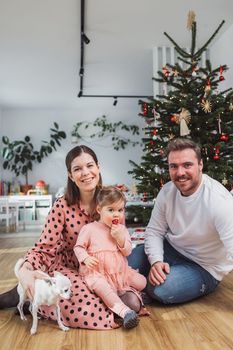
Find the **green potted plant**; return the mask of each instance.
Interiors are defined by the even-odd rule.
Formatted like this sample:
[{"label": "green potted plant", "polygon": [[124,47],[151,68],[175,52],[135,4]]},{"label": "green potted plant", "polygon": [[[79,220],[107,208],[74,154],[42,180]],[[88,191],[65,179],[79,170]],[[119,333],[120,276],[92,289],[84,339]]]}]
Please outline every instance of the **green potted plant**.
[{"label": "green potted plant", "polygon": [[33,163],[41,163],[41,161],[55,150],[57,146],[61,146],[60,141],[61,140],[66,138],[66,134],[64,131],[60,131],[57,123],[54,123],[54,128],[50,128],[51,133],[49,141],[42,141],[43,143],[38,151],[33,149],[34,147],[29,136],[25,136],[24,140],[17,140],[11,142],[7,136],[3,136],[2,139],[4,146],[2,150],[3,164],[3,168],[11,171],[17,176],[21,175],[25,176],[25,186],[22,192],[26,193],[32,186],[28,184],[28,173],[33,170]]}]

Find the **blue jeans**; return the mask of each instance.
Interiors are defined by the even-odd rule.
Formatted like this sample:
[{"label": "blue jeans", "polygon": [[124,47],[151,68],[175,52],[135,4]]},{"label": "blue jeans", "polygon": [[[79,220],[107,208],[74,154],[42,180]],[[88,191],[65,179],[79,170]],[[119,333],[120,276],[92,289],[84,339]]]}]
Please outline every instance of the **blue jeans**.
[{"label": "blue jeans", "polygon": [[[148,281],[146,291],[152,299],[154,299],[165,304],[172,304],[186,302],[208,294],[215,290],[219,283],[210,273],[197,264],[176,251],[165,239],[164,241],[164,262],[167,262],[170,266],[170,272],[166,277],[166,281],[162,284],[157,286],[153,285]],[[138,269],[140,273],[147,277],[150,270],[150,265],[144,250],[144,245],[138,245],[132,252],[128,259],[129,265],[135,269]]]}]

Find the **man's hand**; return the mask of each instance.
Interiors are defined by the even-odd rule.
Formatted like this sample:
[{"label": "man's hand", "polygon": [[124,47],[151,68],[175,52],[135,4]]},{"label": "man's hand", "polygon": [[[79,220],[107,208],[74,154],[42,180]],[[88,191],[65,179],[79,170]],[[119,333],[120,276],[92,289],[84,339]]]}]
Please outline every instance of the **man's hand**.
[{"label": "man's hand", "polygon": [[160,261],[153,264],[150,270],[149,277],[149,282],[153,285],[159,285],[165,282],[166,278],[166,273],[167,275],[170,271],[170,267],[168,263],[160,262]]},{"label": "man's hand", "polygon": [[98,259],[92,256],[88,256],[83,262],[88,268],[94,268],[97,264],[98,266]]}]

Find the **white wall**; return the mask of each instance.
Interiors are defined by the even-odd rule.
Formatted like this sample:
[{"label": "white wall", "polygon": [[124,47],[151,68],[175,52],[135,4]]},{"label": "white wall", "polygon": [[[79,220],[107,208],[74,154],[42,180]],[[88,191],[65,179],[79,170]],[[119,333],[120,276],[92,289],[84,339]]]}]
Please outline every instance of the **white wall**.
[{"label": "white wall", "polygon": [[[29,183],[34,184],[38,179],[42,179],[50,186],[50,190],[53,194],[66,183],[66,171],[64,162],[66,153],[76,145],[71,143],[71,131],[73,126],[76,122],[88,120],[93,121],[104,114],[113,122],[121,120],[128,124],[139,124],[143,125],[143,120],[138,115],[139,112],[138,99],[119,99],[117,106],[113,106],[112,99],[94,99],[82,98],[79,103],[79,108],[75,110],[62,110],[16,109],[18,110],[8,109],[2,111],[2,123],[0,131],[0,136],[7,135],[12,140],[19,140],[28,135],[30,136],[35,149],[39,149],[41,140],[49,140],[49,128],[53,126],[53,122],[57,122],[61,130],[64,130],[67,134],[67,139],[62,141],[62,145],[57,152],[53,152],[49,157],[44,159],[41,164],[36,165],[33,171],[29,175]],[[81,142],[93,148],[97,154],[102,170],[103,180],[105,184],[110,184],[123,183],[130,187],[132,186],[132,182],[131,177],[126,173],[130,168],[129,163],[129,159],[136,161],[140,160],[141,152],[141,147],[134,148],[130,147],[125,150],[117,151],[113,150],[109,142],[107,145],[100,140],[94,140],[92,144]],[[13,179],[13,174],[7,171],[3,171],[3,179],[10,181]],[[20,178],[22,184],[25,178]],[[139,141],[142,138],[138,137]]]},{"label": "white wall", "polygon": [[[19,109],[0,109],[0,140],[3,134],[9,136],[11,140],[21,139],[26,135],[30,135],[35,148],[39,148],[41,139],[47,140],[49,137],[49,128],[53,126],[54,120],[58,123],[61,129],[67,133],[67,139],[62,142],[62,147],[58,148],[58,151],[53,153],[40,164],[36,165],[33,171],[29,176],[29,182],[33,184],[40,179],[44,179],[50,186],[51,193],[55,193],[59,187],[64,186],[66,182],[66,172],[64,161],[66,153],[75,145],[71,143],[71,138],[70,134],[73,126],[77,121],[81,121],[88,120],[92,121],[105,114],[112,121],[117,121],[121,120],[130,124],[138,124],[144,126],[143,119],[138,116],[139,110],[138,99],[119,99],[117,106],[113,107],[113,99],[104,99],[80,98],[76,109]],[[124,183],[131,188],[133,182],[131,178],[126,172],[130,169],[129,162],[130,159],[139,163],[142,152],[141,147],[133,148],[128,148],[123,151],[115,151],[104,144],[101,145],[101,140],[96,140],[91,143],[93,144],[85,143],[95,150],[102,168],[103,179],[105,184]],[[220,84],[220,90],[233,86],[233,52],[231,42],[233,35],[233,26],[231,26],[216,42],[211,48],[211,58],[212,66],[216,67],[222,64],[227,64],[230,68],[228,72],[224,74],[226,80]],[[141,84],[136,84],[133,81],[127,80],[133,91],[140,85],[140,91],[145,91],[149,94],[148,89],[151,85],[152,92],[152,82],[149,77],[148,72],[152,71],[152,50],[151,52],[151,66],[148,71],[148,61],[145,68],[140,71],[143,77]],[[5,180],[12,181],[12,173],[3,170],[0,175]],[[25,183],[22,177],[20,182]]]},{"label": "white wall", "polygon": [[223,35],[219,37],[215,44],[211,47],[211,57],[212,67],[214,68],[225,64],[228,66],[229,70],[225,73],[224,74],[225,79],[219,86],[220,90],[224,90],[230,87],[233,87],[233,51],[232,46],[233,28],[233,24]]}]

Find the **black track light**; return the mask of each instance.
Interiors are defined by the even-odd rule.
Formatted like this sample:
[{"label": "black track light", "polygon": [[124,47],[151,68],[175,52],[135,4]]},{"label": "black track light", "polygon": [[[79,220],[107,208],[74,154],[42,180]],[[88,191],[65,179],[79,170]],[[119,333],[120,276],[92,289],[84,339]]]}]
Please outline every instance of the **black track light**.
[{"label": "black track light", "polygon": [[78,97],[81,97],[83,93],[81,89],[78,94]]},{"label": "black track light", "polygon": [[118,97],[114,97],[113,107],[114,106],[116,106],[118,101],[117,98]]},{"label": "black track light", "polygon": [[84,74],[84,68],[82,66],[79,71],[79,76],[83,76]]},{"label": "black track light", "polygon": [[85,33],[82,33],[82,40],[83,40],[85,44],[89,44],[90,43],[90,39],[87,37]]}]

